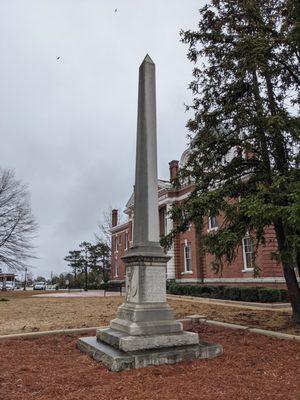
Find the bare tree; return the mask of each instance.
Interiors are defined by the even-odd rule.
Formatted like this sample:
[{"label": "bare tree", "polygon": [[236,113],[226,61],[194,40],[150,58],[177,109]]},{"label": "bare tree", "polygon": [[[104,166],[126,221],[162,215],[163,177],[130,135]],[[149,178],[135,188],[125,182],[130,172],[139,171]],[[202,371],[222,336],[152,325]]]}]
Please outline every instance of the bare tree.
[{"label": "bare tree", "polygon": [[[95,233],[95,237],[97,241],[98,242],[105,243],[110,249],[111,245],[111,239],[112,217],[112,208],[110,205],[103,213],[102,221],[98,224],[98,229],[99,229],[98,233]],[[125,220],[124,215],[121,211],[122,210],[118,209],[118,224],[122,224]]]},{"label": "bare tree", "polygon": [[33,251],[32,240],[37,227],[35,220],[32,214],[29,199],[29,195],[27,187],[17,180],[13,171],[5,169],[0,169],[0,266],[5,265],[11,270],[16,271],[25,269],[30,258],[34,258]]}]

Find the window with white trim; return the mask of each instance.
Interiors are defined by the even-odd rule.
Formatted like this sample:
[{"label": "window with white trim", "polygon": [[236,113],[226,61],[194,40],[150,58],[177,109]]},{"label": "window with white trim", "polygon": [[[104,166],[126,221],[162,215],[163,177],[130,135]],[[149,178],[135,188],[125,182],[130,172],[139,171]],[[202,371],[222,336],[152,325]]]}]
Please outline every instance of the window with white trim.
[{"label": "window with white trim", "polygon": [[167,235],[168,233],[168,213],[166,209],[164,211],[164,234]]},{"label": "window with white trim", "polygon": [[215,214],[211,213],[209,217],[208,223],[209,227],[209,230],[216,230],[218,228],[218,224],[217,219]]},{"label": "window with white trim", "polygon": [[115,236],[115,252],[118,252],[119,247],[119,243],[118,238],[119,237]]},{"label": "window with white trim", "polygon": [[185,272],[191,272],[192,270],[192,266],[191,249],[191,244],[187,242],[187,240],[186,239],[184,246],[184,268]]},{"label": "window with white trim", "polygon": [[125,240],[124,247],[126,251],[128,248],[128,232],[125,232]]},{"label": "window with white trim", "polygon": [[117,260],[115,263],[115,277],[118,277],[119,275],[119,266]]},{"label": "window with white trim", "polygon": [[253,246],[253,242],[249,234],[246,234],[244,238],[242,240],[243,257],[244,269],[242,270],[246,271],[249,270],[253,270],[254,252]]}]

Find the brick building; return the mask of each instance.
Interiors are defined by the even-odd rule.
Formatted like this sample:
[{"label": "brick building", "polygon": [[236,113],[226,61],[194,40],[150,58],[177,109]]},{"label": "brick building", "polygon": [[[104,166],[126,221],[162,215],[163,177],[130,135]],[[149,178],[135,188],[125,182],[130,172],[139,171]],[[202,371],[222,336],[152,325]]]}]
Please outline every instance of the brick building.
[{"label": "brick building", "polygon": [[[175,279],[180,283],[195,283],[214,284],[271,286],[280,288],[285,286],[281,265],[271,258],[271,253],[277,250],[277,244],[274,230],[271,226],[266,231],[266,244],[259,247],[257,257],[257,263],[260,267],[259,277],[254,277],[252,265],[252,258],[253,246],[249,236],[244,237],[238,249],[237,257],[232,264],[224,266],[222,272],[216,274],[210,266],[214,256],[202,253],[201,242],[196,234],[195,228],[192,223],[186,232],[178,234],[171,249],[166,253],[171,257],[167,264],[167,279]],[[126,205],[125,213],[127,217],[127,222],[118,224],[118,210],[112,210],[112,257],[111,280],[125,280],[125,269],[122,258],[132,244],[132,234],[134,227],[133,209],[134,203],[133,193]],[[168,212],[172,204],[179,202],[186,198],[192,190],[192,185],[183,186],[177,190],[172,187],[171,182],[181,165],[184,165],[188,153],[187,149],[182,156],[180,162],[174,160],[169,163],[170,175],[170,181],[158,180],[159,219],[161,236],[171,231],[173,222],[168,216]],[[204,233],[213,230],[217,230],[220,223],[220,217],[211,217],[204,222]]]}]

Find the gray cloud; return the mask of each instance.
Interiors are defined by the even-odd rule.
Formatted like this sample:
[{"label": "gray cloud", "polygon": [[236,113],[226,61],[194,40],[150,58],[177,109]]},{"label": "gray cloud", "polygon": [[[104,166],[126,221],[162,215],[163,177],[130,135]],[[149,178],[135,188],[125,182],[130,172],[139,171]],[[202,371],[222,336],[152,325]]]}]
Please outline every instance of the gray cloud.
[{"label": "gray cloud", "polygon": [[157,66],[158,142],[159,174],[161,178],[168,178],[168,161],[179,157],[185,147],[185,124],[187,119],[183,103],[191,98],[186,88],[191,78],[192,65],[186,59],[187,48],[178,42],[180,28],[195,28],[198,20],[198,10],[203,3],[195,0],[117,0],[113,2],[97,0],[11,0],[0,4],[0,48],[2,59],[0,66],[0,116],[1,144],[0,149],[1,167],[16,169],[16,175],[29,185],[34,213],[40,226],[36,242],[38,259],[34,263],[34,274],[50,275],[50,271],[59,272],[67,269],[63,259],[68,250],[76,248],[81,240],[91,240],[104,211],[111,205],[115,207],[124,206],[132,188],[134,177],[138,68],[146,53],[150,54]]}]

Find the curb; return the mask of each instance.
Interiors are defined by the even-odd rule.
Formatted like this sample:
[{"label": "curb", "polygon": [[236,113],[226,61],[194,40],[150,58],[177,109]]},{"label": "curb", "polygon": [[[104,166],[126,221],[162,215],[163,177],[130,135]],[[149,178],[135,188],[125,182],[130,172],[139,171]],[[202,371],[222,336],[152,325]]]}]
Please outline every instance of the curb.
[{"label": "curb", "polygon": [[217,326],[224,328],[232,329],[237,330],[247,331],[251,333],[260,334],[267,336],[285,340],[291,340],[300,341],[300,335],[287,334],[285,333],[274,331],[257,328],[253,328],[249,326],[228,323],[219,321],[209,320],[202,316],[193,315],[186,317],[185,321],[190,321],[190,324],[193,325],[196,323],[202,323],[210,325]]},{"label": "curb", "polygon": [[[190,315],[185,318],[178,321],[182,323],[184,330],[192,329],[196,324],[205,324],[230,329],[236,330],[247,331],[251,333],[260,334],[267,336],[285,340],[294,340],[300,342],[300,335],[287,334],[281,332],[266,330],[258,328],[252,328],[248,326],[241,325],[212,320],[208,320],[204,315]],[[87,327],[85,328],[80,328],[64,329],[47,331],[37,332],[22,333],[18,334],[2,335],[0,337],[0,342],[4,340],[15,339],[27,339],[36,338],[44,336],[49,336],[57,334],[84,333],[93,332],[100,327]]]},{"label": "curb", "polygon": [[300,337],[299,335],[295,335],[287,334],[279,332],[274,331],[270,331],[257,328],[251,328],[248,330],[252,333],[262,334],[263,335],[277,338],[287,340],[292,340],[299,341],[300,343]]},{"label": "curb", "polygon": [[47,331],[35,332],[21,333],[17,334],[1,335],[0,337],[0,341],[10,339],[19,339],[34,338],[38,337],[47,336],[58,334],[62,334],[77,333],[91,332],[95,331],[98,327],[88,327],[86,328],[78,328],[64,329]]}]

